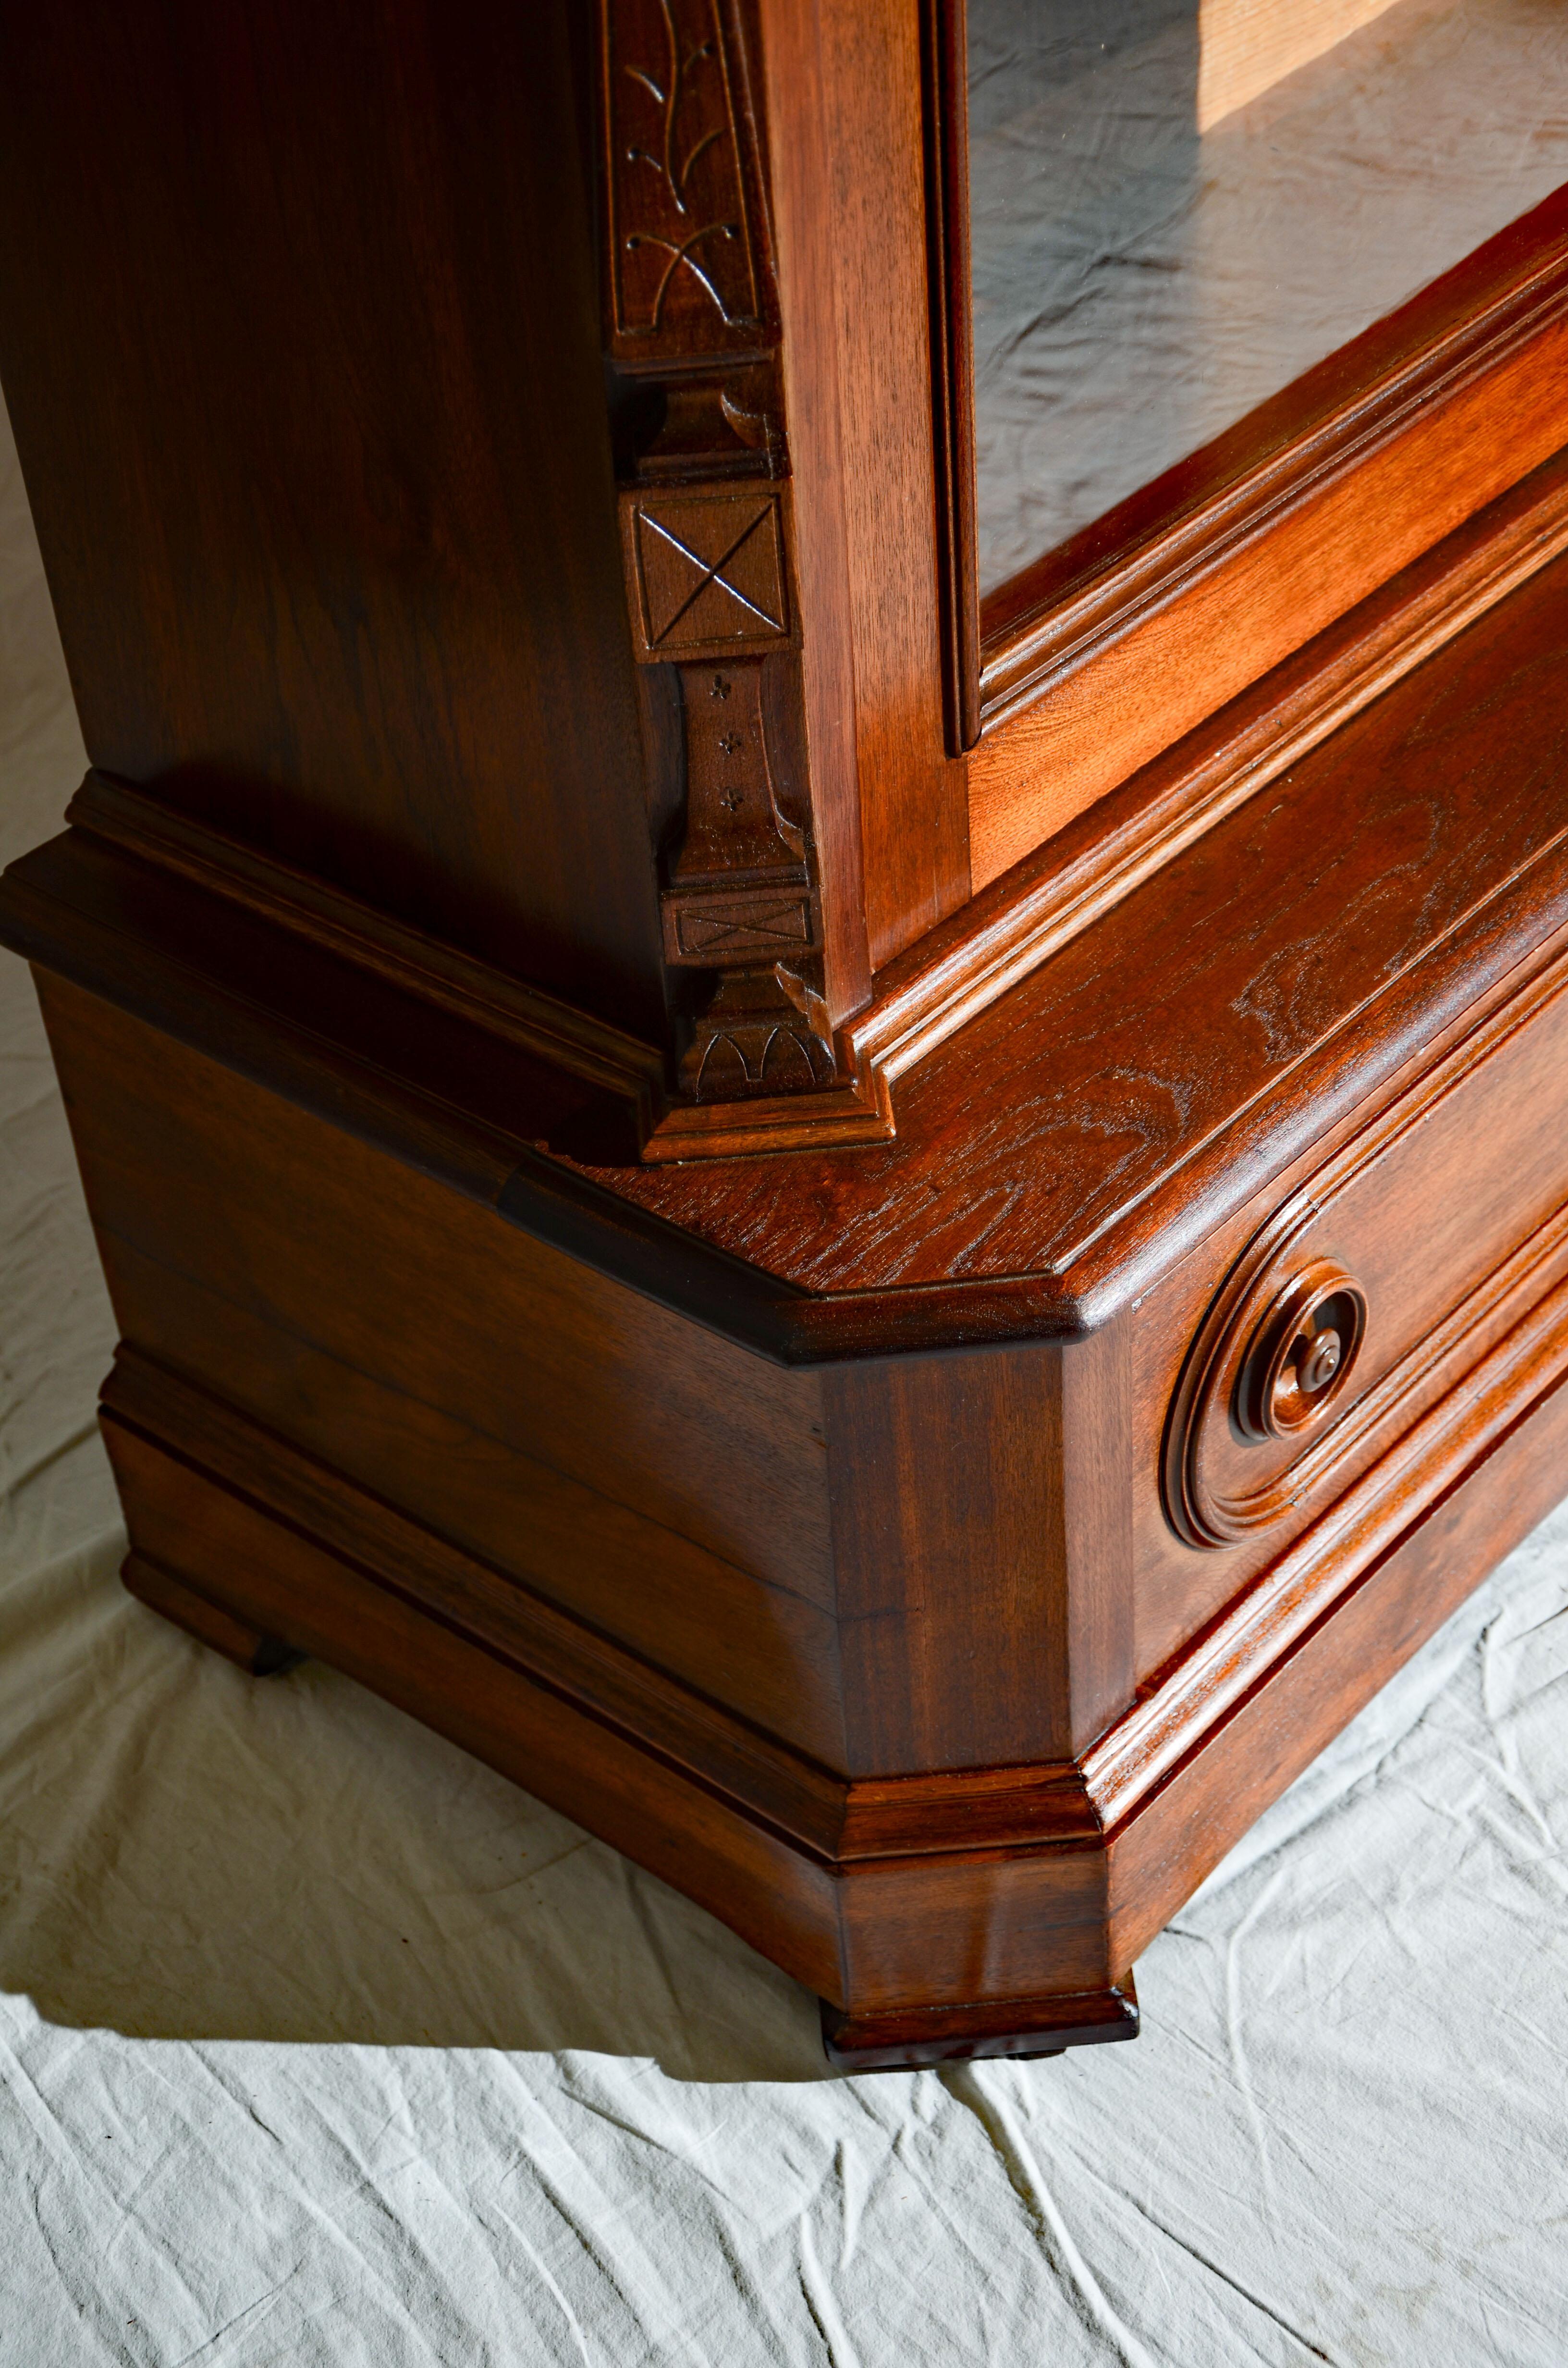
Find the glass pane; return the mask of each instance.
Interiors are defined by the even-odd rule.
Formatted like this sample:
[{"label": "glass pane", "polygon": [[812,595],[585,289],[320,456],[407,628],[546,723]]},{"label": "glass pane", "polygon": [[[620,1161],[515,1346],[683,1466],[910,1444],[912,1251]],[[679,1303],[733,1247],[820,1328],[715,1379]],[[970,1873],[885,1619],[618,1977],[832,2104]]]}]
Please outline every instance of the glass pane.
[{"label": "glass pane", "polygon": [[980,580],[988,591],[1208,441],[1568,180],[1568,6],[1561,0],[968,0]]}]

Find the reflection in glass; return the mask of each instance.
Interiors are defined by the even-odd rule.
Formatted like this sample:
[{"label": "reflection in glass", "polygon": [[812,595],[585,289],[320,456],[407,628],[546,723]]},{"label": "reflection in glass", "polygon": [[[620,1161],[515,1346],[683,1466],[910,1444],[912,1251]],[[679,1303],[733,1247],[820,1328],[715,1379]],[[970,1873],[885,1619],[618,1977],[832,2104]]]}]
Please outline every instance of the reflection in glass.
[{"label": "reflection in glass", "polygon": [[1568,6],[1558,0],[968,0],[978,505],[982,588],[991,589],[1220,433],[1568,180]]}]

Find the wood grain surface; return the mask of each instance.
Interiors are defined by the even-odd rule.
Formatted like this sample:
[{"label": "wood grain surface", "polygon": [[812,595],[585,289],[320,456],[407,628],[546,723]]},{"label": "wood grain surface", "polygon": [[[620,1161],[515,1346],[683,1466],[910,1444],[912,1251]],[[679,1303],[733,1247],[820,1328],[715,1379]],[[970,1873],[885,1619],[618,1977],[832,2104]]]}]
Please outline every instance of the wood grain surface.
[{"label": "wood grain surface", "polygon": [[640,730],[618,549],[585,176],[564,5],[445,11],[402,0],[371,10],[179,1],[154,17],[88,4],[10,16],[0,37],[0,363],[89,754],[109,770],[648,1039],[663,1038],[665,1011]]},{"label": "wood grain surface", "polygon": [[[848,1157],[733,1167],[722,1175],[616,1173],[613,1189],[678,1225],[816,1292],[935,1289],[1051,1274],[1082,1290],[1132,1253],[1141,1226],[1171,1226],[1184,1201],[1214,1223],[1226,1192],[1240,1198],[1375,1082],[1379,1064],[1398,1067],[1452,1014],[1568,918],[1568,825],[1558,783],[1568,744],[1563,598],[1568,570],[1557,561],[1168,866],[932,1057],[899,1092],[897,1142]],[[1201,1159],[1226,1128],[1234,1131],[1222,1180]],[[1378,1012],[1375,1053],[1364,1023]]]},{"label": "wood grain surface", "polygon": [[1320,0],[1304,9],[1298,0],[1200,0],[1199,14],[1199,64],[1197,100],[1197,128],[1200,133],[1381,15],[1393,0]]},{"label": "wood grain surface", "polygon": [[755,1718],[831,1762],[845,1754],[835,1684],[825,1434],[819,1383],[779,1368],[607,1280],[434,1180],[394,1168],[384,1155],[90,998],[51,985],[46,1008],[64,1074],[101,1079],[90,1096],[70,1089],[74,1131],[122,1331],[149,1356],[203,1377],[222,1398],[478,1555],[510,1569],[674,1672],[746,1706]]},{"label": "wood grain surface", "polygon": [[938,1051],[899,1088],[897,1141],[861,1151],[647,1170],[595,1147],[606,1126],[590,1087],[497,1047],[318,952],[284,958],[277,933],[77,834],[13,868],[4,897],[7,938],[185,1037],[504,1206],[508,1216],[790,1359],[1081,1329],[1095,1310],[1142,1288],[1389,1080],[1568,919],[1568,848],[1559,783],[1568,723],[1561,561],[1527,584],[1177,858]]},{"label": "wood grain surface", "polygon": [[774,0],[763,12],[764,42],[772,56],[773,154],[782,159],[780,242],[787,372],[796,370],[796,408],[835,409],[839,480],[827,497],[842,505],[850,677],[868,932],[873,970],[960,904],[971,891],[964,767],[947,757],[936,544],[937,486],[926,259],[921,40],[917,11],[898,0]]}]

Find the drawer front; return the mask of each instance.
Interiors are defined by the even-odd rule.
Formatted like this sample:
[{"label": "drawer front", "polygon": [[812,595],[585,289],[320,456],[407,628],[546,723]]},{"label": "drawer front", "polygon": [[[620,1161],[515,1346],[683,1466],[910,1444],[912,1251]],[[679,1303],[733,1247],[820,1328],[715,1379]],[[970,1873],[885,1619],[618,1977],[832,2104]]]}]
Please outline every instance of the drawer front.
[{"label": "drawer front", "polygon": [[1524,988],[1287,1200],[1250,1243],[1211,1304],[1182,1372],[1166,1428],[1162,1475],[1166,1516],[1180,1539],[1194,1548],[1230,1546],[1313,1512],[1403,1432],[1568,1271],[1568,959]]}]

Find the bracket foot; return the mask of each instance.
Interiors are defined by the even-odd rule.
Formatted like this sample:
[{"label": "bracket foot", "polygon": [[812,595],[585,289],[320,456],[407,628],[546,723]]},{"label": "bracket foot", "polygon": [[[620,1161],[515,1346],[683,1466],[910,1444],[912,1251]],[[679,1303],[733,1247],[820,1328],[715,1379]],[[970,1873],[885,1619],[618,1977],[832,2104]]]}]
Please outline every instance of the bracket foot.
[{"label": "bracket foot", "polygon": [[307,1657],[278,1638],[253,1627],[230,1611],[211,1602],[134,1548],[122,1566],[121,1578],[128,1590],[142,1602],[254,1676],[264,1677],[286,1673]]},{"label": "bracket foot", "polygon": [[1135,2038],[1139,2029],[1139,2009],[1131,1972],[1108,1989],[944,2008],[897,2008],[850,2014],[822,2001],[824,2049],[834,2066],[847,2071],[921,2068],[947,2062],[992,2057],[1025,2059],[1059,2055],[1070,2046]]}]

